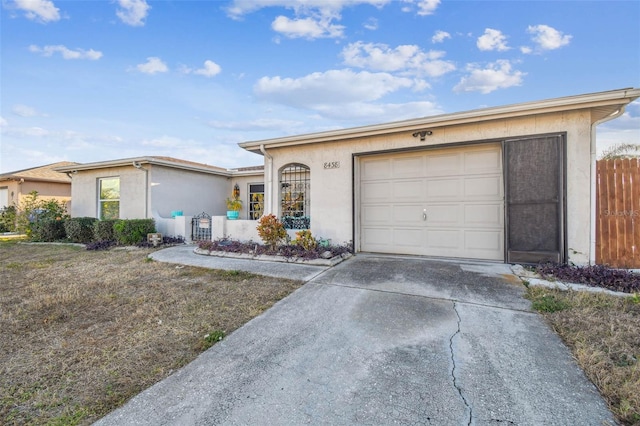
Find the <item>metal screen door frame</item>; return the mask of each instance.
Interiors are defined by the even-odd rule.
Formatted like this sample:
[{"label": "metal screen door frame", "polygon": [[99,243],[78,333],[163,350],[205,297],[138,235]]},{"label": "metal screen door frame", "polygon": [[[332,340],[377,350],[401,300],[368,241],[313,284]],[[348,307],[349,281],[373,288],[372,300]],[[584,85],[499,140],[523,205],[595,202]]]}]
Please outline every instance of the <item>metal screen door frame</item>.
[{"label": "metal screen door frame", "polygon": [[[563,264],[567,260],[566,235],[566,134],[550,134],[510,139],[503,141],[505,200],[505,247],[507,263],[519,263],[532,264],[549,261]],[[553,165],[549,164],[545,156],[555,156]],[[546,184],[537,193],[535,187],[541,183]],[[548,176],[538,174],[546,170]],[[514,161],[514,156],[522,155]],[[537,178],[530,182],[532,176]]]}]

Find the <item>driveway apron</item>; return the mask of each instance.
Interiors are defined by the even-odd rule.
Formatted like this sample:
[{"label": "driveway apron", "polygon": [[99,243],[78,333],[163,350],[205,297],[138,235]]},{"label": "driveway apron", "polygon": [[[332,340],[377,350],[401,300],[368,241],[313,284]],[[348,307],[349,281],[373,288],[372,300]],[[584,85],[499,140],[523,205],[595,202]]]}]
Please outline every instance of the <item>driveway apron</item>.
[{"label": "driveway apron", "polygon": [[524,288],[505,264],[457,263],[407,257],[359,255],[318,275],[304,286],[221,341],[184,368],[133,398],[126,405],[95,423],[99,425],[250,425],[347,424],[518,425],[599,425],[616,423],[599,394],[575,363],[567,349],[523,298]]}]

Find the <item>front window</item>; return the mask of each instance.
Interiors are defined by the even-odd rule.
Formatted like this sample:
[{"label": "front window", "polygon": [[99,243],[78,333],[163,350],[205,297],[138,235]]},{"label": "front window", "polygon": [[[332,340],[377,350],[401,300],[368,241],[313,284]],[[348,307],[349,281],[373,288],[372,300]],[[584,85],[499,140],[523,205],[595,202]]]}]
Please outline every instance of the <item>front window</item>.
[{"label": "front window", "polygon": [[255,220],[259,219],[263,215],[264,209],[264,184],[249,184],[249,220]]},{"label": "front window", "polygon": [[101,220],[110,219],[119,219],[120,188],[120,179],[116,177],[112,178],[105,178],[99,179],[99,217]]},{"label": "front window", "polygon": [[286,229],[310,229],[310,170],[307,166],[299,164],[290,164],[282,169],[280,176],[281,202],[282,221]]}]

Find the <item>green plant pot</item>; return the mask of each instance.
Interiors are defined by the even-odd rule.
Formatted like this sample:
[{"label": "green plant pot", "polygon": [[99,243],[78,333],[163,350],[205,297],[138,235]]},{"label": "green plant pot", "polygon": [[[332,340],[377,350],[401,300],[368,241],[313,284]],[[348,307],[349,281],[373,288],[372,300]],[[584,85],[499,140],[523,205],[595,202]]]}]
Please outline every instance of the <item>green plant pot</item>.
[{"label": "green plant pot", "polygon": [[227,219],[232,220],[237,220],[239,217],[239,211],[227,211]]}]

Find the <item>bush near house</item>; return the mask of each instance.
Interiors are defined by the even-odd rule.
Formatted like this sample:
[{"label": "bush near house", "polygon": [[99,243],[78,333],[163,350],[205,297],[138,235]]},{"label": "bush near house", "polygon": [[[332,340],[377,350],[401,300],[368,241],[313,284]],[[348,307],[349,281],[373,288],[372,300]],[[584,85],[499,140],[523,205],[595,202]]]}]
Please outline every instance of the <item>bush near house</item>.
[{"label": "bush near house", "polygon": [[30,240],[38,242],[51,242],[62,241],[66,239],[65,228],[65,219],[59,218],[61,219],[49,219],[39,220],[36,222],[30,224]]},{"label": "bush near house", "polygon": [[116,239],[114,231],[114,224],[119,220],[115,219],[108,219],[104,220],[100,220],[95,222],[93,226],[93,241],[115,241]]},{"label": "bush near house", "polygon": [[154,233],[156,232],[154,219],[131,219],[127,220],[119,220],[113,225],[114,235],[118,243],[124,245],[135,245],[144,240],[148,233]]},{"label": "bush near house", "polygon": [[16,229],[16,206],[8,206],[0,211],[0,232],[14,232]]},{"label": "bush near house", "polygon": [[94,225],[98,220],[97,218],[89,217],[77,217],[67,219],[64,224],[64,229],[68,240],[75,243],[91,243],[94,239]]}]

